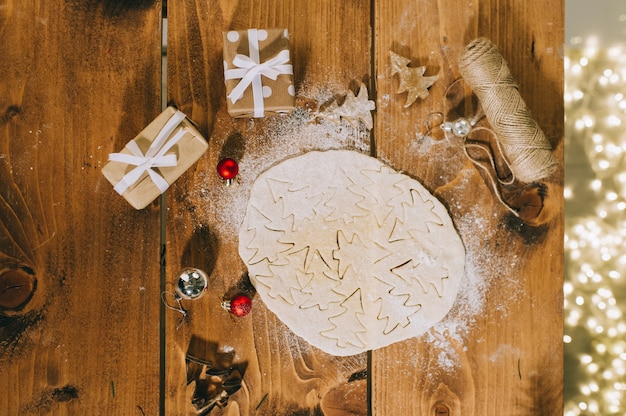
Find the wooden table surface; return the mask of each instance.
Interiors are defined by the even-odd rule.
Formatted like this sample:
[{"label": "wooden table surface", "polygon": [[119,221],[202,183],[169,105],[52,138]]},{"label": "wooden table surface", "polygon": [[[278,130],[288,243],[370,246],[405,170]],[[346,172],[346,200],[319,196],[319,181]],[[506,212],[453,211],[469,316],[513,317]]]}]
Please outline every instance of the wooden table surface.
[{"label": "wooden table surface", "polygon": [[[235,415],[562,415],[563,141],[563,0],[376,0],[369,2],[354,0],[184,0],[168,2],[166,97],[162,97],[161,54],[164,3],[154,0],[1,0],[0,9],[0,363],[0,415],[195,415],[191,401],[195,383],[187,385],[185,357],[189,349],[242,370],[242,388],[212,414]],[[465,284],[450,314],[426,334],[381,349],[349,357],[332,357],[294,335],[256,296],[251,314],[239,319],[220,308],[220,301],[250,284],[237,250],[238,228],[254,177],[275,162],[307,150],[332,147],[350,148],[370,154],[419,181],[447,206],[467,251]],[[520,221],[501,206],[483,177],[461,150],[444,140],[425,137],[427,119],[446,107],[446,89],[460,76],[457,61],[465,45],[478,36],[488,37],[499,47],[532,114],[549,139],[560,165],[556,173],[544,180],[548,190],[547,219],[536,227]],[[210,150],[161,197],[145,209],[135,210],[115,192],[100,172],[103,165],[161,111],[163,99],[186,113],[208,140]],[[285,118],[232,119],[226,111],[222,56],[222,31],[255,28],[289,28],[297,92],[297,112]],[[374,128],[309,123],[306,112],[358,88],[363,81],[376,105]],[[210,273],[210,291],[201,299],[183,302],[189,318],[177,329],[181,315],[163,305],[160,294],[171,290],[183,266],[196,266]],[[397,94],[398,78],[391,73],[389,51],[411,58],[411,66],[427,66],[426,75],[440,74],[428,97],[405,109],[406,94]],[[226,156],[237,158],[241,166],[240,183],[226,188],[214,172],[217,161]]]}]

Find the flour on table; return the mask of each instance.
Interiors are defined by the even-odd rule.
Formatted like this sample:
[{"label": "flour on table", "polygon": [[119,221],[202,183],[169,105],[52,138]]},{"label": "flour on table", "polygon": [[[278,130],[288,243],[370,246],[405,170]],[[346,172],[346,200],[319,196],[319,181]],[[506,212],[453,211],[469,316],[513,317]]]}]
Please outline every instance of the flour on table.
[{"label": "flour on table", "polygon": [[283,161],[258,176],[252,187],[244,219],[239,232],[239,254],[248,267],[250,278],[265,304],[295,333],[313,345],[329,353],[340,356],[357,354],[422,334],[445,317],[454,303],[464,274],[465,250],[445,207],[417,181],[395,171],[374,158],[349,150],[310,151]]}]

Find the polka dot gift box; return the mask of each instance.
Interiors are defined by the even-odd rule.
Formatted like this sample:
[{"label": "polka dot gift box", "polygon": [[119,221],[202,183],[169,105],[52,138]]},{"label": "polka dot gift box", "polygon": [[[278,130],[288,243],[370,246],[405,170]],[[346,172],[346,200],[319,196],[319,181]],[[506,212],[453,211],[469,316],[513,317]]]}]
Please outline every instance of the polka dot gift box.
[{"label": "polka dot gift box", "polygon": [[290,113],[294,108],[295,91],[289,44],[289,37],[287,29],[250,29],[242,31],[234,31],[224,32],[224,70],[228,112],[233,117],[263,117],[269,115]]}]

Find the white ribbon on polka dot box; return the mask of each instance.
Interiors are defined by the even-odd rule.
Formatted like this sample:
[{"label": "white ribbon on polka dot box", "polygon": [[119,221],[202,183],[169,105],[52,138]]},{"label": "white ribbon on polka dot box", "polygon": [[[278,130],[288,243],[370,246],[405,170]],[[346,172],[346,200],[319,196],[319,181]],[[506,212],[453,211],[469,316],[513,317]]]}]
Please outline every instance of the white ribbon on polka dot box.
[{"label": "white ribbon on polka dot box", "polygon": [[227,100],[227,108],[230,115],[234,117],[262,117],[273,114],[283,114],[291,112],[294,107],[295,91],[289,45],[289,35],[287,29],[249,29],[242,31],[234,31],[224,32],[224,70]]}]

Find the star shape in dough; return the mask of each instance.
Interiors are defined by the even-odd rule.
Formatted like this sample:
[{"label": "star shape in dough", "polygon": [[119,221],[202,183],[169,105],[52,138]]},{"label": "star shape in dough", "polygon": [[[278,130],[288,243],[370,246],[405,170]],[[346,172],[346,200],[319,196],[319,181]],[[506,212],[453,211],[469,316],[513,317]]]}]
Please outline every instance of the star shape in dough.
[{"label": "star shape in dough", "polygon": [[335,100],[323,111],[317,114],[318,117],[338,123],[342,119],[348,122],[354,127],[358,127],[358,121],[361,120],[368,130],[373,129],[373,120],[371,111],[375,110],[375,102],[369,99],[367,88],[363,82],[356,96],[350,89],[342,105],[338,105]]},{"label": "star shape in dough", "polygon": [[428,88],[438,79],[438,75],[423,77],[426,67],[409,68],[410,60],[402,56],[390,51],[390,57],[392,69],[392,76],[399,73],[400,84],[397,93],[408,92],[406,104],[403,106],[406,108],[413,104],[418,97],[422,99],[426,98],[429,94]]}]

